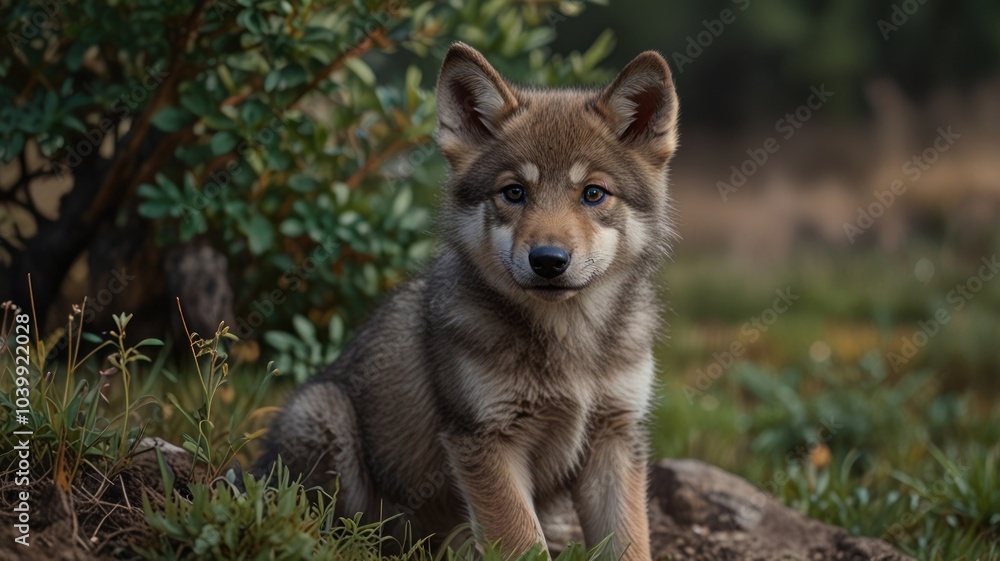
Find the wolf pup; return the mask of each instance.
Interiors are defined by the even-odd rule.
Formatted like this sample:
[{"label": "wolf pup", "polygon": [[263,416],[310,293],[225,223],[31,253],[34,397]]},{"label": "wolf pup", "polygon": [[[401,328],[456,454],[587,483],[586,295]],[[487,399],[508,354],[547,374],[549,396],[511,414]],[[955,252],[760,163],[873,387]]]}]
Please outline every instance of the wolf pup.
[{"label": "wolf pup", "polygon": [[501,540],[504,551],[514,556],[545,540],[537,512],[556,497],[571,496],[590,547],[613,534],[609,553],[627,560],[650,560],[647,512],[647,451],[643,420],[649,408],[654,380],[653,344],[658,332],[659,300],[651,278],[666,255],[673,236],[667,167],[677,144],[678,103],[667,63],[654,51],[639,55],[603,90],[521,88],[506,81],[477,50],[457,42],[444,59],[437,86],[438,142],[451,167],[444,189],[440,252],[423,274],[406,282],[378,309],[333,365],[296,393],[272,425],[258,469],[265,470],[279,458],[310,485],[338,491],[336,510],[341,517],[363,512],[365,522],[404,513],[414,535],[447,535],[458,523],[469,522],[479,543]]}]

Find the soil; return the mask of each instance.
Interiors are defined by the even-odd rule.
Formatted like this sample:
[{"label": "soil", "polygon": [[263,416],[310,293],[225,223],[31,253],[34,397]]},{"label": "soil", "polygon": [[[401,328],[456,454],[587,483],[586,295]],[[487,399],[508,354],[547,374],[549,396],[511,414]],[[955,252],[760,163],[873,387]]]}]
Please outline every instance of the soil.
[{"label": "soil", "polygon": [[146,521],[142,506],[144,493],[153,505],[162,506],[164,489],[157,459],[152,447],[160,447],[176,479],[175,488],[184,493],[190,480],[186,476],[190,469],[190,456],[183,450],[158,439],[144,439],[130,463],[110,479],[86,469],[81,470],[70,492],[65,492],[57,488],[51,477],[35,482],[27,488],[31,498],[29,547],[18,546],[13,540],[17,535],[12,514],[17,492],[25,490],[23,486],[14,488],[13,481],[4,481],[0,486],[0,521],[0,559],[12,559],[28,561],[68,561],[130,559],[138,558],[134,548],[146,544],[155,536]]},{"label": "soil", "polygon": [[[694,460],[663,460],[651,465],[649,510],[653,558],[664,561],[913,561],[880,540],[850,536],[845,530],[818,522],[784,505],[746,481],[719,468]],[[0,499],[4,504],[0,541],[4,559],[64,561],[136,559],[135,549],[153,538],[141,507],[144,492],[154,504],[164,501],[159,465],[152,448],[158,446],[175,476],[175,488],[184,493],[190,480],[185,477],[190,467],[190,457],[184,450],[158,439],[147,439],[140,447],[141,453],[111,481],[85,472],[68,495],[51,484],[38,483],[32,489],[31,548],[13,545],[11,483],[0,484]],[[570,504],[565,500],[543,515],[543,522],[553,553],[570,540],[582,541],[581,531]]]}]

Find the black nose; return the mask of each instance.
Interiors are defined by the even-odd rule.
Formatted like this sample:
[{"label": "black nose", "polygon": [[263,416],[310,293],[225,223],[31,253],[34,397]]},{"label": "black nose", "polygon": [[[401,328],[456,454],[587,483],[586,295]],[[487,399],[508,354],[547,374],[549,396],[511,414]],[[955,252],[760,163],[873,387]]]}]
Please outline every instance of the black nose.
[{"label": "black nose", "polygon": [[533,271],[538,275],[544,278],[549,279],[555,278],[564,272],[568,267],[570,260],[570,255],[564,249],[553,246],[543,246],[534,248],[530,252],[528,258]]}]

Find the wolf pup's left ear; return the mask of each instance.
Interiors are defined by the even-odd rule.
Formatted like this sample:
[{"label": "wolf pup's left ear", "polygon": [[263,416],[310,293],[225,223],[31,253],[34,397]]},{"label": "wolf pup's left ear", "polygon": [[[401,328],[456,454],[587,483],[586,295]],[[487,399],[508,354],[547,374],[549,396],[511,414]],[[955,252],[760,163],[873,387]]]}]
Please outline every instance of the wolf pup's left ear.
[{"label": "wolf pup's left ear", "polygon": [[658,163],[664,163],[672,155],[677,143],[678,100],[673,85],[670,69],[661,55],[653,51],[646,51],[632,60],[600,95],[597,101],[597,108],[608,122],[616,135],[624,142],[646,152]]},{"label": "wolf pup's left ear", "polygon": [[454,163],[464,156],[468,157],[471,149],[495,136],[503,120],[518,107],[518,101],[511,87],[477,50],[459,41],[451,47],[444,58],[437,85],[438,143],[445,156]]}]

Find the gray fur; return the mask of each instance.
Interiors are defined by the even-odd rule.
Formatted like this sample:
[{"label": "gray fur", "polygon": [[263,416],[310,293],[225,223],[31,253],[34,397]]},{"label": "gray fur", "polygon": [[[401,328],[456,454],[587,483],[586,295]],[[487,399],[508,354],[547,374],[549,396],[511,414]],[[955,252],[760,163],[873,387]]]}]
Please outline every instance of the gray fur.
[{"label": "gray fur", "polygon": [[[649,558],[645,500],[646,447],[643,420],[650,405],[654,375],[652,349],[659,323],[658,299],[651,278],[668,251],[673,235],[666,166],[676,146],[677,103],[666,64],[657,53],[642,53],[603,91],[523,89],[506,83],[476,50],[458,43],[447,54],[438,83],[439,144],[452,165],[441,220],[442,250],[422,275],[404,284],[374,315],[331,367],[296,393],[274,421],[259,468],[264,470],[279,456],[309,483],[333,490],[339,476],[339,514],[347,517],[364,510],[367,521],[403,512],[415,535],[447,535],[457,523],[471,522],[479,540],[502,540],[512,555],[543,539],[536,510],[559,495],[571,493],[590,545],[615,532],[614,554],[630,560]],[[526,265],[527,251],[539,244],[558,244],[573,253],[569,269],[545,291]],[[585,180],[608,186],[612,196],[598,208],[582,205],[579,194]],[[505,182],[521,183],[530,196],[522,206],[509,205],[498,195]]]}]

